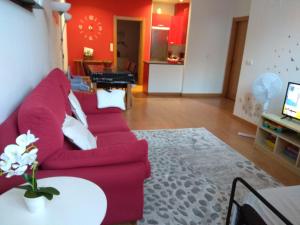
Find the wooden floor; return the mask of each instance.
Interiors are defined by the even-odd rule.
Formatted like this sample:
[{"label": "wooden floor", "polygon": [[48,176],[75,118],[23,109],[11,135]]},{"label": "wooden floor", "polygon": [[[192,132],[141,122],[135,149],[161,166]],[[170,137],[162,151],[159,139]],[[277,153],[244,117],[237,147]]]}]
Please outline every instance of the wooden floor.
[{"label": "wooden floor", "polygon": [[238,131],[255,134],[256,128],[252,125],[237,118],[232,115],[234,102],[223,98],[198,98],[176,97],[148,97],[140,93],[134,93],[133,108],[125,112],[125,116],[131,129],[138,130],[161,129],[190,128],[195,128],[204,127],[210,131],[215,135],[235,149],[279,181],[286,185],[293,185],[300,184],[300,177],[296,175],[277,163],[276,161],[271,159],[261,152],[254,150],[253,143],[253,139],[244,138],[237,135]]},{"label": "wooden floor", "polygon": [[[230,100],[222,98],[198,98],[176,97],[148,97],[140,93],[134,93],[133,107],[124,113],[125,116],[131,129],[138,130],[161,129],[190,128],[195,128],[204,127],[253,162],[259,167],[263,169],[280,182],[286,185],[300,185],[300,177],[291,172],[287,169],[268,157],[263,153],[255,150],[253,146],[254,139],[244,138],[237,135],[238,132],[243,132],[255,134],[256,128],[252,125],[237,118],[232,115],[234,102]],[[134,225],[134,223],[123,225]]]}]

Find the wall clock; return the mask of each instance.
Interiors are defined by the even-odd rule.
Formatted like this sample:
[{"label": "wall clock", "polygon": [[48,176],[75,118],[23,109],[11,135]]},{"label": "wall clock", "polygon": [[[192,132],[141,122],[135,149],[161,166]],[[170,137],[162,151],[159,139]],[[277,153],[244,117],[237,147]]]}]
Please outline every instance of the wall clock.
[{"label": "wall clock", "polygon": [[90,40],[88,41],[92,41],[99,38],[99,37],[102,33],[103,29],[102,24],[99,19],[95,16],[93,15],[89,15],[87,16],[86,16],[82,19],[80,19],[80,22],[78,26],[79,31],[81,35],[83,35],[84,38]]}]

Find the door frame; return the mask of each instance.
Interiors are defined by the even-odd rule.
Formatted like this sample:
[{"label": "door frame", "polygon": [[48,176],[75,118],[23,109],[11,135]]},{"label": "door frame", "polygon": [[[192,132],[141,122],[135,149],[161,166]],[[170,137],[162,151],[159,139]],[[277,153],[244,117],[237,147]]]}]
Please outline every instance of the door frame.
[{"label": "door frame", "polygon": [[223,85],[222,97],[226,97],[228,93],[228,90],[230,75],[234,53],[234,49],[236,40],[237,29],[238,25],[239,22],[248,21],[249,21],[249,16],[244,16],[242,17],[234,17],[233,20],[232,24],[231,33],[228,51],[226,64],[224,80]]},{"label": "door frame", "polygon": [[118,16],[114,16],[114,32],[113,36],[114,50],[114,66],[117,67],[117,24],[118,20],[131,21],[141,22],[140,23],[140,38],[138,66],[138,79],[137,83],[140,85],[143,84],[143,73],[144,69],[143,58],[144,54],[145,34],[145,18],[137,17],[130,17]]}]

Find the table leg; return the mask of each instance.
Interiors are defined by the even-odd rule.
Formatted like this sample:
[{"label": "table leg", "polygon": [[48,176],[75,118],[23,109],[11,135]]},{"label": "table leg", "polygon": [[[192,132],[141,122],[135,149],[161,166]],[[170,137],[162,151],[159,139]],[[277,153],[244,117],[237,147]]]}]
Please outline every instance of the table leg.
[{"label": "table leg", "polygon": [[91,83],[91,92],[93,93],[97,93],[97,84],[92,82]]},{"label": "table leg", "polygon": [[131,90],[132,86],[131,84],[127,84],[126,95],[126,108],[129,109],[132,107],[132,94]]},{"label": "table leg", "polygon": [[75,71],[76,75],[79,75],[80,73],[80,62],[75,62]]}]

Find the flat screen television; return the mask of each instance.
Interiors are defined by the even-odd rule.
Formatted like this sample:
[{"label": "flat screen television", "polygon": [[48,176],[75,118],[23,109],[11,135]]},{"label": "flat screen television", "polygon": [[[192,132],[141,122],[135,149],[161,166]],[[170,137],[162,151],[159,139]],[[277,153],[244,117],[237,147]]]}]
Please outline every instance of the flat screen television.
[{"label": "flat screen television", "polygon": [[284,103],[283,110],[282,114],[288,117],[289,117],[300,120],[300,84],[291,82],[289,82],[288,85]]}]

